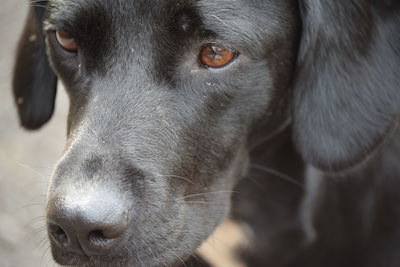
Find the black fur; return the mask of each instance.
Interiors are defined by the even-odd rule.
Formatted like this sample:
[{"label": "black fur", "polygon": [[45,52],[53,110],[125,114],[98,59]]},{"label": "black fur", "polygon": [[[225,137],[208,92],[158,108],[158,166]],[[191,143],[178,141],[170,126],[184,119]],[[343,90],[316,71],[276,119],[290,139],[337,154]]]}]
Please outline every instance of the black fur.
[{"label": "black fur", "polygon": [[[283,0],[162,0],[156,1],[96,0],[58,1],[42,1],[43,8],[32,9],[20,44],[14,81],[14,90],[23,126],[30,129],[38,128],[49,119],[53,111],[56,79],[53,70],[65,85],[71,100],[67,148],[52,177],[48,200],[49,210],[57,203],[69,213],[69,201],[107,189],[131,212],[126,239],[106,257],[90,257],[65,251],[52,242],[53,255],[58,263],[87,266],[177,266],[191,254],[222,220],[230,215],[250,231],[251,247],[241,252],[242,259],[250,266],[295,267],[397,267],[400,261],[397,249],[400,245],[400,214],[396,205],[400,202],[400,133],[398,128],[400,107],[400,3],[396,0]],[[202,68],[198,62],[198,53],[204,43],[221,43],[237,49],[241,55],[225,69],[214,70]],[[65,31],[74,37],[80,47],[77,54],[66,52],[57,43],[54,30]],[[44,13],[46,46],[41,37],[41,18]],[[39,37],[36,42],[28,41],[33,32]],[[190,267],[198,261],[192,258],[187,263]],[[47,64],[46,49],[53,69]]]},{"label": "black fur", "polygon": [[44,9],[39,5],[44,5],[46,1],[37,2],[38,6],[33,8],[29,11],[27,22],[18,47],[17,61],[14,71],[13,85],[15,100],[18,108],[21,124],[28,129],[36,129],[40,127],[50,119],[53,113],[56,93],[57,78],[49,65],[46,53],[46,48],[44,42],[44,37],[42,33],[42,25],[44,13]]},{"label": "black fur", "polygon": [[299,149],[307,161],[323,169],[336,170],[353,166],[378,149],[386,135],[396,127],[400,108],[399,79],[399,47],[400,33],[399,28],[400,18],[397,10],[399,6],[398,1],[388,1],[380,3],[372,1],[348,1],[344,4],[340,1],[316,1],[303,1],[303,35],[299,53],[294,95],[293,111],[295,139]]}]

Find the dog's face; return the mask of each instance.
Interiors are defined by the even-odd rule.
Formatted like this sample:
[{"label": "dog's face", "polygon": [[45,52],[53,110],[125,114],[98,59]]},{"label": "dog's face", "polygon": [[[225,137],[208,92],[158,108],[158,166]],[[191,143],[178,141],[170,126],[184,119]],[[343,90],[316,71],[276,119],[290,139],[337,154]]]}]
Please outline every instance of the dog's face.
[{"label": "dog's face", "polygon": [[[65,151],[51,178],[47,214],[53,254],[57,262],[67,265],[108,266],[112,265],[155,266],[180,264],[210,234],[218,223],[228,215],[233,187],[247,171],[249,137],[268,135],[288,119],[288,109],[292,109],[294,140],[305,160],[321,168],[335,170],[357,164],[377,148],[388,131],[398,109],[399,95],[395,93],[397,77],[389,66],[396,63],[394,23],[371,25],[373,13],[364,12],[364,5],[329,4],[325,10],[317,0],[304,1],[301,13],[297,1],[247,0],[145,1],[85,0],[67,1],[36,1],[20,44],[14,82],[14,90],[23,126],[31,129],[38,128],[50,118],[54,104],[56,77],[60,78],[65,85],[70,98],[70,110],[68,122],[68,139]],[[379,92],[369,80],[385,74],[387,82]],[[391,33],[391,39],[373,35],[374,30]],[[365,88],[365,97],[353,98],[360,88]],[[341,72],[354,73],[350,79]],[[359,113],[368,106],[367,115]],[[301,32],[300,14],[304,15]],[[368,39],[369,47],[361,46]],[[364,68],[366,62],[374,67]],[[337,16],[349,12],[351,16]],[[297,67],[297,77],[292,74]]]},{"label": "dog's face", "polygon": [[265,122],[273,99],[286,95],[292,73],[281,70],[293,69],[297,21],[292,1],[159,1],[151,4],[147,1],[54,1],[49,2],[44,24],[49,59],[57,75],[64,83],[70,98],[70,110],[68,124],[68,140],[65,152],[52,176],[48,198],[48,220],[53,254],[57,262],[64,264],[131,264],[135,266],[157,266],[178,263],[196,249],[228,214],[233,187],[238,179],[244,175],[247,165],[247,137],[257,123]]}]

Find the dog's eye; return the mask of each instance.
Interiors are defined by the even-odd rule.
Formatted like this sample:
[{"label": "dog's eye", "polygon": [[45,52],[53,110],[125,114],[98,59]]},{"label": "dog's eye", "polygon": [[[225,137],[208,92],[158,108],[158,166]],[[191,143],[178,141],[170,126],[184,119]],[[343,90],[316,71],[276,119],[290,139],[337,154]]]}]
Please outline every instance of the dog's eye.
[{"label": "dog's eye", "polygon": [[226,66],[234,60],[235,60],[239,53],[235,50],[231,48],[228,48],[218,44],[205,44],[201,49],[199,56],[199,60],[202,65],[203,66],[209,68],[221,68]]},{"label": "dog's eye", "polygon": [[78,46],[76,42],[72,36],[64,32],[60,31],[56,31],[56,37],[58,42],[62,48],[69,52],[77,52],[78,48]]}]

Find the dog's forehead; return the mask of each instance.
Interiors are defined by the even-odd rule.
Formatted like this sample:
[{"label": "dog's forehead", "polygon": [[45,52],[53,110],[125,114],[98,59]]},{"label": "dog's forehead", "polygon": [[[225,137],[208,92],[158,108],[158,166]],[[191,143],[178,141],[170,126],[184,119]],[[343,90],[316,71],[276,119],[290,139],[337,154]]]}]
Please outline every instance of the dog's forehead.
[{"label": "dog's forehead", "polygon": [[150,1],[146,0],[49,0],[52,13],[59,15],[70,16],[75,16],[82,13],[88,14],[89,12],[93,15],[98,15],[102,12],[106,11],[106,13],[112,15],[117,19],[125,15],[137,18],[139,17],[144,18],[153,18],[158,16],[167,17],[173,16],[178,11],[189,8],[201,8],[217,10],[226,6],[235,6],[232,4],[240,0],[224,1],[226,0],[217,0],[213,1],[207,0],[154,0]]},{"label": "dog's forehead", "polygon": [[[266,0],[262,1],[256,0],[154,0],[150,1],[146,0],[49,0],[50,6],[59,8],[65,11],[73,12],[79,9],[96,8],[103,7],[107,8],[110,12],[114,10],[134,11],[138,16],[140,12],[143,15],[160,11],[165,11],[162,9],[168,8],[169,11],[174,10],[178,10],[184,7],[202,7],[209,10],[217,11],[223,8],[229,8],[233,12],[241,10],[235,10],[236,7],[242,7],[248,5],[256,6],[257,5],[268,2],[275,5],[280,5],[278,1]],[[167,16],[171,14],[163,14]]]},{"label": "dog's forehead", "polygon": [[97,61],[110,64],[117,58],[126,57],[128,52],[132,51],[129,59],[141,61],[139,65],[148,64],[149,68],[166,59],[165,55],[172,55],[189,47],[193,49],[192,53],[204,42],[216,41],[226,43],[252,55],[260,56],[267,50],[266,46],[274,43],[274,40],[283,40],[293,32],[295,0],[152,0],[51,0],[49,8],[48,19],[49,29],[65,31],[74,37],[79,44],[86,59],[95,59],[97,63],[92,66],[104,66]]},{"label": "dog's forehead", "polygon": [[[194,12],[202,18],[202,22],[213,28],[237,28],[239,32],[252,23],[257,24],[264,23],[262,29],[273,31],[283,21],[287,20],[291,14],[295,0],[283,0],[279,1],[269,0],[154,0],[150,1],[146,0],[50,0],[50,9],[54,19],[68,20],[72,23],[78,18],[84,18],[89,21],[95,21],[99,19],[109,18],[109,23],[122,21],[126,24],[136,23],[142,26],[146,26],[146,23],[155,24],[171,20],[177,16],[184,16],[186,12],[180,12],[183,10]],[[268,23],[264,22],[268,19]],[[118,23],[120,27],[122,23]]]}]

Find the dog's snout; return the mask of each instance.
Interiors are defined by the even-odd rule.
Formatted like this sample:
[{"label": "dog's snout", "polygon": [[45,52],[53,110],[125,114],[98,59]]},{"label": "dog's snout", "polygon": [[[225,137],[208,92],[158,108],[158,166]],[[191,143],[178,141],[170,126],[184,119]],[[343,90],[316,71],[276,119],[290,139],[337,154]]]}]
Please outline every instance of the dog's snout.
[{"label": "dog's snout", "polygon": [[72,206],[66,199],[58,198],[49,200],[47,215],[49,236],[56,245],[63,250],[83,255],[94,256],[106,256],[122,242],[127,231],[128,221],[128,213],[123,210],[117,199],[108,202],[103,199],[90,198],[93,200],[91,201],[84,200],[81,204],[74,203]]}]

